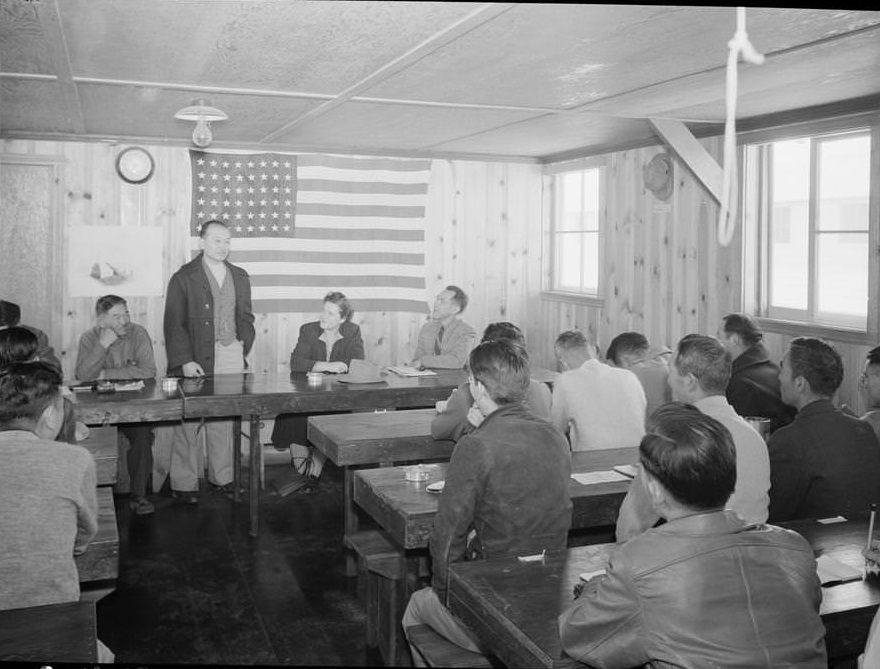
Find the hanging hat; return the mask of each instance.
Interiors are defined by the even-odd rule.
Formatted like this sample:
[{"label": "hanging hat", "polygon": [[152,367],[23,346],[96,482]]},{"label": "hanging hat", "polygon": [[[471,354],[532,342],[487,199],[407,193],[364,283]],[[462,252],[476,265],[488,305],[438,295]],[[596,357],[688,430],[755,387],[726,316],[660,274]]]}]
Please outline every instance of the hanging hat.
[{"label": "hanging hat", "polygon": [[353,359],[349,365],[349,370],[347,374],[342,374],[335,377],[340,382],[356,384],[381,383],[385,381],[380,376],[380,367],[368,361],[360,359]]},{"label": "hanging hat", "polygon": [[653,157],[643,169],[643,179],[645,187],[654,193],[655,197],[663,201],[667,200],[671,196],[674,184],[673,171],[673,163],[671,157],[668,153],[659,153]]}]

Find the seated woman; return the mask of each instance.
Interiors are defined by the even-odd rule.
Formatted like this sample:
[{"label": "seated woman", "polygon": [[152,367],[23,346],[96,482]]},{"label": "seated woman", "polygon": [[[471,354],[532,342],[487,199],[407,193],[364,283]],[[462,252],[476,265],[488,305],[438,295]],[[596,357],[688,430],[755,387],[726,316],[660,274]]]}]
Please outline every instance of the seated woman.
[{"label": "seated woman", "polygon": [[[483,417],[474,406],[474,400],[470,391],[469,382],[465,382],[455,389],[448,399],[437,403],[438,414],[432,422],[431,431],[434,439],[446,439],[457,441],[481,423]],[[546,384],[531,379],[526,392],[525,405],[535,416],[548,420],[550,416],[551,392]],[[525,340],[522,331],[514,324],[507,322],[496,322],[488,325],[485,330],[481,342],[502,339],[514,342],[525,349]]]},{"label": "seated woman", "polygon": [[[292,372],[346,373],[352,359],[364,359],[364,347],[359,326],[351,322],[353,310],[344,294],[340,292],[330,292],[324,297],[323,310],[318,321],[306,323],[301,326],[297,343],[291,355],[290,364]],[[294,462],[301,461],[297,468],[301,473],[317,478],[322,470],[325,458],[321,453],[307,447],[307,414],[283,414],[276,418],[271,440],[276,448],[283,449],[290,447]]]},{"label": "seated woman", "polygon": [[[15,362],[24,362],[43,361],[55,367],[55,362],[51,360],[40,360],[38,353],[40,348],[39,337],[31,329],[20,326],[12,326],[0,330],[0,371]],[[69,443],[76,443],[87,438],[89,433],[88,428],[82,423],[75,421],[72,402],[65,396],[63,400],[64,412],[64,419],[58,436],[59,440]],[[62,396],[68,391],[62,385]]]}]

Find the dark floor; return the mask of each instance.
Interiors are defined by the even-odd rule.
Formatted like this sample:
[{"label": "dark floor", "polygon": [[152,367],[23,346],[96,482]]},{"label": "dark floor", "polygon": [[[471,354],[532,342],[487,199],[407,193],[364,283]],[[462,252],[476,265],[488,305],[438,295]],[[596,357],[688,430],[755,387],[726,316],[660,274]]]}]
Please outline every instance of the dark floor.
[{"label": "dark floor", "polygon": [[[262,492],[260,536],[255,540],[248,535],[247,501],[236,504],[215,493],[203,493],[198,507],[182,506],[163,494],[154,495],[156,514],[139,518],[129,512],[124,499],[117,499],[117,518],[120,537],[120,568],[116,590],[98,603],[98,630],[101,640],[115,652],[117,663],[145,665],[170,664],[381,666],[377,650],[364,647],[364,611],[357,598],[355,579],[344,576],[342,484],[342,471],[328,462],[316,488],[282,497]],[[266,467],[266,478],[283,477],[290,469],[285,466]]]}]

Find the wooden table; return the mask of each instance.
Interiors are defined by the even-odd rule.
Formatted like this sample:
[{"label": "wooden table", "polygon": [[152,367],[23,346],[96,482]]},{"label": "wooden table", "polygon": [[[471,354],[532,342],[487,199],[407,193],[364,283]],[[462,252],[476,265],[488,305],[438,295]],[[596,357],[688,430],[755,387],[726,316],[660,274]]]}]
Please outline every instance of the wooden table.
[{"label": "wooden table", "polygon": [[[563,653],[559,640],[557,617],[573,600],[572,591],[580,573],[604,568],[614,543],[575,548],[548,554],[543,562],[522,563],[516,557],[456,563],[449,567],[449,609],[464,621],[496,656],[509,667],[583,667]],[[880,579],[871,579],[823,587],[823,600],[820,611],[826,630],[826,643],[830,660],[854,656],[863,649],[869,626],[880,601]],[[804,533],[818,555],[826,553],[851,564],[862,565],[860,551],[866,539],[867,522],[855,521],[838,525],[822,525],[813,521],[786,524]]]},{"label": "wooden table", "polygon": [[[180,391],[183,398],[183,415],[185,419],[208,417],[242,417],[250,422],[250,534],[256,537],[259,525],[259,477],[261,469],[262,450],[259,434],[259,419],[285,413],[308,413],[385,408],[407,408],[433,406],[438,400],[445,399],[466,377],[464,370],[438,370],[434,376],[402,377],[386,372],[381,383],[365,384],[348,384],[336,380],[333,375],[325,375],[319,385],[310,384],[305,373],[279,374],[223,374],[208,378],[189,378],[180,380]],[[240,473],[240,440],[236,429],[234,442],[235,490],[239,489]]]},{"label": "wooden table", "polygon": [[[424,465],[429,477],[424,483],[405,481],[406,466],[354,471],[353,495],[355,502],[389,533],[403,549],[426,548],[433,525],[433,520],[438,508],[439,495],[425,491],[428,484],[445,479],[448,463]],[[569,489],[573,503],[572,528],[578,529],[605,526],[616,523],[618,510],[631,481],[625,481],[584,485],[570,478]],[[638,448],[626,448],[576,452],[572,454],[572,473],[609,470],[615,465],[636,463],[638,456]]]},{"label": "wooden table", "polygon": [[34,663],[63,662],[91,664],[97,662],[97,643],[95,602],[85,601],[32,607],[0,611],[0,661],[7,662],[17,661]]},{"label": "wooden table", "polygon": [[[430,427],[437,412],[432,408],[375,413],[360,413],[312,416],[308,418],[308,441],[336,465],[344,468],[344,537],[348,537],[358,530],[358,517],[353,498],[353,468],[371,465],[388,466],[395,462],[422,461],[449,459],[455,442],[432,439]],[[353,573],[353,564],[348,564],[347,573]]]},{"label": "wooden table", "polygon": [[112,393],[99,393],[91,391],[76,391],[70,399],[74,405],[75,414],[78,420],[88,425],[106,425],[110,424],[152,422],[180,420],[182,416],[183,402],[182,396],[178,391],[169,392],[163,391],[160,383],[153,379],[144,379],[145,388],[138,391],[124,391]]}]

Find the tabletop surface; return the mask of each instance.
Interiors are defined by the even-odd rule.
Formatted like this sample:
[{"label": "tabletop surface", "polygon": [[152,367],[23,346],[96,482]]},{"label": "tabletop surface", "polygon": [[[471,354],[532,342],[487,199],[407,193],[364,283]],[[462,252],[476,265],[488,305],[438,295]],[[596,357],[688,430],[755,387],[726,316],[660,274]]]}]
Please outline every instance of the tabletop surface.
[{"label": "tabletop surface", "polygon": [[[406,472],[412,465],[354,471],[354,500],[366,511],[406,549],[426,547],[440,495],[426,491],[428,485],[445,479],[448,463],[422,464],[428,479],[422,482],[406,481]],[[629,480],[585,485],[569,478],[569,489],[573,504],[573,527],[591,527],[613,523],[619,506],[630,484]],[[572,454],[572,473],[610,470],[614,465],[633,464],[637,459],[638,448],[626,448],[576,452]]]},{"label": "tabletop surface", "polygon": [[144,388],[140,390],[108,393],[100,393],[89,390],[75,392],[70,396],[77,418],[87,424],[100,424],[130,422],[149,422],[167,420],[179,420],[182,414],[182,396],[176,390],[168,392],[162,389],[162,384],[154,379],[144,379]]},{"label": "tabletop surface", "polygon": [[[557,617],[573,600],[573,588],[581,573],[604,568],[615,543],[573,548],[548,554],[542,561],[524,563],[513,557],[450,564],[450,608],[476,632],[508,666],[576,666],[573,660],[563,655],[558,636]],[[880,599],[880,578],[871,578],[823,587],[823,599],[820,611],[828,631],[829,654],[835,645],[847,644],[846,652],[858,652]],[[824,525],[814,521],[800,521],[783,524],[804,534],[817,555],[827,554],[853,566],[864,567],[860,550],[866,543],[867,523],[863,518],[842,523]],[[836,626],[835,617],[842,618]]]}]

